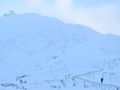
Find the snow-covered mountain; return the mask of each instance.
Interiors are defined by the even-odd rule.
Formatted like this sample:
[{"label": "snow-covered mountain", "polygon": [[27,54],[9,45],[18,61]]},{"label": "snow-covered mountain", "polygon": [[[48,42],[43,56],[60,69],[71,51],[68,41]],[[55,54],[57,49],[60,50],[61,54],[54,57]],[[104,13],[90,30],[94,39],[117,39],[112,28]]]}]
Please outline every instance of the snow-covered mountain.
[{"label": "snow-covered mountain", "polygon": [[[120,36],[116,36],[111,34],[103,35],[97,32],[86,26],[73,24],[68,24],[54,18],[39,15],[30,13],[31,14],[10,15],[1,17],[0,20],[0,72],[1,70],[0,79],[0,90],[17,90],[15,89],[23,90],[59,90],[57,89],[66,90],[101,90],[101,88],[106,88],[103,90],[113,90],[113,88],[119,88],[120,82],[119,76],[120,74],[119,67],[120,61]],[[101,77],[105,78],[104,79],[104,84],[100,84]]]}]

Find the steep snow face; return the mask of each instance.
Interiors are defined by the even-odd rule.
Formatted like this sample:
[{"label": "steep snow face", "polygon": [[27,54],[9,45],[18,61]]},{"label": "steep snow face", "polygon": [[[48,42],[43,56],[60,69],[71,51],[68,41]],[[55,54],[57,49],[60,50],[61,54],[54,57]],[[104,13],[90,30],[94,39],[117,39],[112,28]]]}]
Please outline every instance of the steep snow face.
[{"label": "steep snow face", "polygon": [[[44,89],[42,90],[58,89],[73,90],[80,89],[84,90],[87,86],[83,85],[75,88],[72,88],[75,86],[76,82],[73,81],[72,76],[90,72],[96,70],[110,70],[109,66],[114,67],[115,67],[115,71],[119,66],[115,66],[118,62],[119,64],[120,45],[119,40],[120,42],[120,38],[119,36],[109,35],[103,35],[96,32],[88,27],[80,25],[68,24],[62,22],[54,18],[51,18],[35,14],[22,14],[20,15],[5,16],[0,18],[0,72],[1,70],[0,78],[1,84],[0,88],[6,90],[15,89],[21,89],[25,90],[26,88],[29,90],[37,90]],[[98,79],[94,79],[99,82],[100,74]],[[69,86],[70,87],[66,87],[66,82]],[[109,65],[108,66],[108,62],[111,62]],[[57,84],[59,86],[54,86]],[[115,65],[110,64],[112,63]],[[91,87],[92,89],[93,90],[93,87]]]}]

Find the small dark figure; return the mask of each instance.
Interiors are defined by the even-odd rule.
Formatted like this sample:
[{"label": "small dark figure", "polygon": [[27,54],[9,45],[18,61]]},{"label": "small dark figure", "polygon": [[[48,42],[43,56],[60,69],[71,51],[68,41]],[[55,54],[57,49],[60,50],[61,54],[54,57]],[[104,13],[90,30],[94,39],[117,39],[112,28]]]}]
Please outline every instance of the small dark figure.
[{"label": "small dark figure", "polygon": [[101,80],[101,84],[102,84],[104,79],[102,77]]}]

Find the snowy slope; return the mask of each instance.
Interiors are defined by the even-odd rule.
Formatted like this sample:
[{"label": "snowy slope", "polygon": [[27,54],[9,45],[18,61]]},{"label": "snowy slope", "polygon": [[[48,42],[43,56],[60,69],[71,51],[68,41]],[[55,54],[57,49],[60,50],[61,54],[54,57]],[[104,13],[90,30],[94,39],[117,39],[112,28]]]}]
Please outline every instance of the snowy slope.
[{"label": "snowy slope", "polygon": [[[47,17],[36,14],[25,14],[6,16],[0,18],[0,72],[1,70],[0,79],[0,89],[7,90],[14,90],[18,89],[23,90],[52,90],[56,89],[67,90],[94,90],[98,90],[106,87],[106,90],[108,85],[100,86],[100,78],[104,76],[106,84],[120,85],[118,78],[120,74],[119,70],[120,66],[119,67],[120,59],[120,36],[110,35],[112,34],[104,35],[100,34],[88,27],[80,25],[67,24],[60,21],[54,18]],[[109,77],[111,72],[115,74],[112,81],[112,83]],[[87,75],[94,76],[94,78],[89,78]],[[88,84],[93,84],[92,86]],[[86,74],[82,76],[82,74]]]}]

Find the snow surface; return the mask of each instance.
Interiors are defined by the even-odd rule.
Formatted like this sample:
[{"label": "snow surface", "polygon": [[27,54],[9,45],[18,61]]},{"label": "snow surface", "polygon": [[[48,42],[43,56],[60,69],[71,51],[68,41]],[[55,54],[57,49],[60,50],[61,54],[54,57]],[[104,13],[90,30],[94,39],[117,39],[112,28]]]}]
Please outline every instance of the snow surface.
[{"label": "snow surface", "polygon": [[[73,24],[68,24],[54,18],[43,16],[37,14],[27,13],[29,14],[12,15],[4,16],[0,18],[0,72],[1,70],[0,77],[0,90],[120,90],[120,36],[116,36],[111,34],[103,35],[97,32],[86,26]],[[103,76],[104,80],[103,85],[100,81]]]}]

